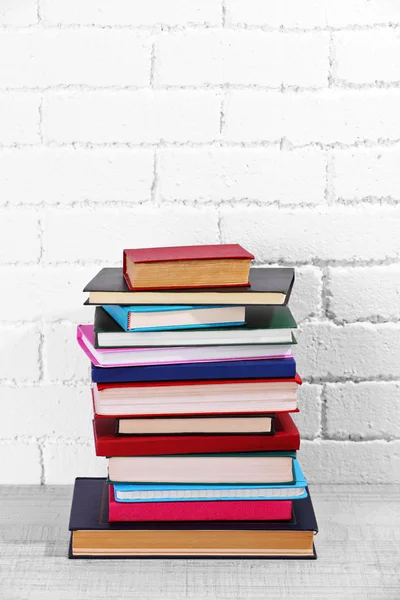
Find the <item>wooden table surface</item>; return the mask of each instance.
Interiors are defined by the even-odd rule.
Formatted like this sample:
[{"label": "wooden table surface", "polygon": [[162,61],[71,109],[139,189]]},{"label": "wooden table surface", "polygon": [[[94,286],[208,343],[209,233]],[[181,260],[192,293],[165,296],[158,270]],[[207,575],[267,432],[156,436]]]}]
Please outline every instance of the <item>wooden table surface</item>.
[{"label": "wooden table surface", "polygon": [[327,486],[310,486],[320,531],[316,539],[318,561],[240,560],[67,560],[67,550],[69,538],[68,523],[72,488],[68,486],[0,486],[0,600],[115,600],[126,599],[156,600],[195,599],[242,600],[246,599],[345,600],[400,600],[400,486]]}]

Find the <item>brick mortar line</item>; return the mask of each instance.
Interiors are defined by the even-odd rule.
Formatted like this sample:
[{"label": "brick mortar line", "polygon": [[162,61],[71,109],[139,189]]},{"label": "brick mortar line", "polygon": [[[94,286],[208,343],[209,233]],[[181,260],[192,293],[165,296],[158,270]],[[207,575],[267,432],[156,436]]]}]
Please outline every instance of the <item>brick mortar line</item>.
[{"label": "brick mortar line", "polygon": [[[400,264],[400,257],[395,258],[375,259],[363,260],[365,259],[355,260],[322,260],[317,258],[304,261],[289,261],[282,258],[279,262],[279,266],[284,267],[292,267],[297,268],[310,266],[319,268],[330,267],[346,267],[350,268],[363,267],[374,267],[397,266]],[[19,266],[23,267],[34,266],[40,266],[44,268],[49,267],[67,266],[74,267],[78,266],[87,267],[116,267],[115,263],[107,261],[98,260],[94,261],[74,260],[64,261],[56,260],[54,261],[48,261],[38,264],[37,261],[22,261],[0,262],[0,267],[12,267]],[[259,267],[276,266],[276,260],[270,263],[263,261],[255,262],[255,266]]]},{"label": "brick mortar line", "polygon": [[34,25],[32,26],[35,27],[37,30],[42,24],[41,5],[41,0],[36,0],[36,7],[37,19],[37,23]]},{"label": "brick mortar line", "polygon": [[[69,211],[97,209],[95,210],[122,209],[132,210],[140,207],[149,209],[172,208],[193,209],[198,210],[231,208],[252,209],[275,209],[279,211],[306,211],[322,209],[321,215],[326,208],[330,213],[336,208],[346,211],[346,207],[364,209],[370,207],[380,207],[384,210],[388,208],[397,211],[400,204],[400,199],[386,198],[361,198],[357,200],[339,200],[329,204],[323,202],[317,203],[287,203],[275,200],[267,201],[245,198],[239,198],[218,201],[208,200],[165,200],[161,197],[140,201],[89,201],[65,203],[61,202],[49,203],[18,203],[7,202],[0,207],[0,212],[19,211],[27,213],[40,213],[44,211],[56,211],[60,210]],[[150,188],[150,194],[155,196],[154,191],[158,188],[155,184],[158,180],[153,178],[153,182]],[[32,261],[22,262],[20,264],[32,264]],[[388,260],[397,262],[395,258],[388,258]],[[2,264],[16,264],[13,262],[6,262]]]},{"label": "brick mortar line", "polygon": [[397,374],[390,377],[384,376],[376,376],[369,378],[353,376],[343,377],[340,376],[336,377],[331,376],[317,377],[303,377],[303,382],[312,385],[337,384],[354,383],[352,384],[369,383],[400,383],[399,375]]},{"label": "brick mortar line", "polygon": [[40,321],[39,328],[39,335],[38,354],[38,358],[37,362],[38,368],[38,379],[39,383],[45,382],[45,368],[44,351],[45,343],[44,324]]},{"label": "brick mortar line", "polygon": [[46,437],[45,435],[43,438],[38,438],[37,441],[37,445],[39,453],[40,476],[40,485],[44,485],[46,482],[46,476],[45,461],[43,444],[44,444]]},{"label": "brick mortar line", "polygon": [[327,416],[327,409],[326,384],[322,384],[320,391],[320,428],[319,435],[320,439],[326,439],[328,421]]},{"label": "brick mortar line", "polygon": [[227,11],[226,0],[221,0],[221,24],[222,28],[229,28],[229,24],[227,21]]},{"label": "brick mortar line", "polygon": [[222,146],[223,144],[223,139],[225,128],[225,113],[227,101],[227,94],[228,93],[224,92],[221,98],[220,110],[219,127],[219,145]]},{"label": "brick mortar line", "polygon": [[[79,141],[59,142],[44,139],[43,142],[33,143],[16,142],[8,144],[0,144],[0,151],[16,151],[29,149],[34,150],[44,148],[48,150],[57,150],[62,149],[94,151],[103,149],[126,150],[149,150],[153,149],[166,150],[180,149],[185,150],[218,149],[246,150],[265,149],[276,149],[278,154],[289,154],[296,151],[312,149],[327,152],[334,150],[344,150],[368,149],[375,150],[389,148],[400,149],[400,138],[357,139],[353,142],[342,142],[336,141],[330,142],[310,141],[303,144],[295,144],[285,137],[273,140],[233,141],[220,139],[218,133],[216,139],[200,142],[190,140],[184,141],[129,142],[83,142]],[[222,111],[220,115],[220,129],[224,125]]]},{"label": "brick mortar line", "polygon": [[157,57],[156,48],[156,44],[157,43],[153,42],[151,47],[150,66],[150,88],[154,88],[154,82],[156,74],[156,65]]},{"label": "brick mortar line", "polygon": [[344,98],[348,92],[348,97],[352,97],[352,92],[360,92],[381,90],[391,92],[399,90],[400,86],[400,81],[381,81],[379,85],[375,83],[353,83],[342,80],[334,80],[333,85],[317,86],[301,86],[293,84],[282,84],[275,86],[256,84],[241,84],[237,83],[211,84],[157,84],[137,85],[131,84],[123,85],[109,84],[111,85],[69,84],[54,84],[39,86],[0,86],[0,95],[5,96],[12,94],[24,94],[28,93],[40,95],[44,93],[51,96],[56,97],[68,93],[73,93],[77,95],[81,93],[108,93],[121,94],[151,92],[157,93],[172,92],[198,92],[199,94],[225,92],[253,91],[263,93],[290,95],[294,98],[301,95],[310,94],[310,98],[315,94],[327,93],[328,98],[340,93],[344,93]]},{"label": "brick mortar line", "polygon": [[327,85],[321,86],[303,86],[295,84],[288,84],[282,83],[276,86],[253,84],[226,83],[222,84],[157,84],[151,87],[149,78],[149,83],[145,85],[137,85],[133,84],[121,85],[112,84],[106,85],[96,85],[71,83],[30,86],[4,86],[0,86],[0,93],[23,92],[39,93],[52,92],[120,92],[153,91],[232,91],[248,91],[279,92],[283,94],[331,91],[348,91],[355,90],[364,91],[380,89],[394,90],[400,88],[400,80],[379,80],[372,83],[356,83],[345,80],[335,79],[332,83],[332,88]]},{"label": "brick mortar line", "polygon": [[163,23],[135,25],[131,24],[108,24],[48,23],[41,14],[39,0],[37,0],[37,12],[38,22],[23,26],[8,24],[0,24],[0,31],[6,31],[22,33],[35,31],[39,32],[54,31],[91,31],[95,30],[112,31],[130,30],[144,34],[165,36],[190,32],[232,32],[236,33],[249,32],[262,32],[268,34],[280,33],[289,35],[294,34],[310,35],[324,33],[359,32],[366,32],[386,30],[395,31],[400,27],[400,22],[393,22],[387,21],[361,25],[356,23],[339,26],[332,26],[288,27],[282,24],[277,26],[250,24],[240,22],[234,23],[227,21],[219,24],[206,21],[202,23],[191,23],[172,25]]},{"label": "brick mortar line", "polygon": [[[156,207],[159,202],[158,178],[158,149],[155,147],[153,157],[153,173],[150,191],[150,202]],[[146,202],[143,203],[147,206]]]},{"label": "brick mortar line", "polygon": [[222,224],[222,218],[220,212],[220,210],[218,210],[217,223],[218,239],[218,243],[222,244],[223,243]]}]

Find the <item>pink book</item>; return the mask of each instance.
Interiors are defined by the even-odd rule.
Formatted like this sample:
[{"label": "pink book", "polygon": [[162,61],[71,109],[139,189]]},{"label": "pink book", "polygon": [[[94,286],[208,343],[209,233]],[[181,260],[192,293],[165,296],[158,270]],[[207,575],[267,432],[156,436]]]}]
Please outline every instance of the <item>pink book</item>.
[{"label": "pink book", "polygon": [[94,365],[102,367],[116,367],[150,365],[229,361],[252,360],[292,357],[291,346],[271,344],[262,345],[212,346],[161,347],[157,348],[152,347],[126,348],[95,348],[94,341],[94,325],[79,325],[77,329],[77,339],[80,346]]},{"label": "pink book", "polygon": [[115,502],[113,486],[109,484],[109,522],[129,521],[223,521],[261,521],[290,520],[292,515],[292,500],[262,500],[198,501],[162,502]]}]

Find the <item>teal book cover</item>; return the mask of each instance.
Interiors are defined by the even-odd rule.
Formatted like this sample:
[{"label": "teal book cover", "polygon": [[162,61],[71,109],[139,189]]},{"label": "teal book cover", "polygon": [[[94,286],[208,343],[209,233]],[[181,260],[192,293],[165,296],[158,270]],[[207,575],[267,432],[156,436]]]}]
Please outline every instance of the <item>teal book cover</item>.
[{"label": "teal book cover", "polygon": [[230,321],[214,323],[208,322],[203,323],[187,324],[137,327],[133,327],[130,322],[132,314],[157,314],[164,313],[194,311],[199,310],[204,311],[216,309],[232,308],[228,305],[136,305],[127,306],[123,305],[102,305],[102,307],[120,326],[125,332],[136,331],[164,331],[182,329],[189,329],[212,328],[238,326],[245,324],[245,320]]}]

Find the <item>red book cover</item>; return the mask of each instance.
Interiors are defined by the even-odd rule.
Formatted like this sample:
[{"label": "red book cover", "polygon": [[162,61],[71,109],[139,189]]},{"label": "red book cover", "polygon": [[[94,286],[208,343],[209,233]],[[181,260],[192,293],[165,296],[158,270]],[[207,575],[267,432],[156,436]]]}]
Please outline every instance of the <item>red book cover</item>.
[{"label": "red book cover", "polygon": [[154,387],[186,386],[197,385],[219,385],[259,383],[265,382],[266,383],[270,383],[277,382],[281,384],[292,382],[302,385],[302,380],[298,373],[294,378],[270,379],[255,379],[217,380],[201,380],[179,381],[168,381],[146,382],[120,383],[97,383],[97,388],[99,391],[107,389],[121,388]]},{"label": "red book cover", "polygon": [[292,515],[292,500],[257,500],[209,501],[149,502],[140,503],[136,502],[115,502],[113,486],[109,484],[109,522],[116,522],[125,521],[129,522],[136,521],[239,521],[259,521],[290,520]]},{"label": "red book cover", "polygon": [[[129,289],[138,291],[146,288],[135,287],[131,285],[126,270],[126,258],[135,263],[146,263],[196,260],[243,259],[253,260],[254,256],[238,244],[218,244],[216,245],[184,246],[131,249],[123,249],[123,274]],[[172,287],[160,288],[158,289],[189,289],[176,286]],[[211,285],[207,287],[215,287]],[[245,286],[250,284],[244,284]]]},{"label": "red book cover", "polygon": [[217,244],[213,245],[182,246],[172,247],[161,247],[151,248],[129,249],[124,250],[124,256],[126,256],[135,263],[159,262],[185,260],[237,259],[255,259],[253,255],[238,244]]},{"label": "red book cover", "polygon": [[116,435],[117,418],[95,417],[93,422],[96,456],[139,456],[210,453],[250,452],[257,451],[294,451],[299,449],[300,445],[299,431],[288,413],[278,413],[274,419],[275,431],[274,435],[192,435],[142,436]]}]

